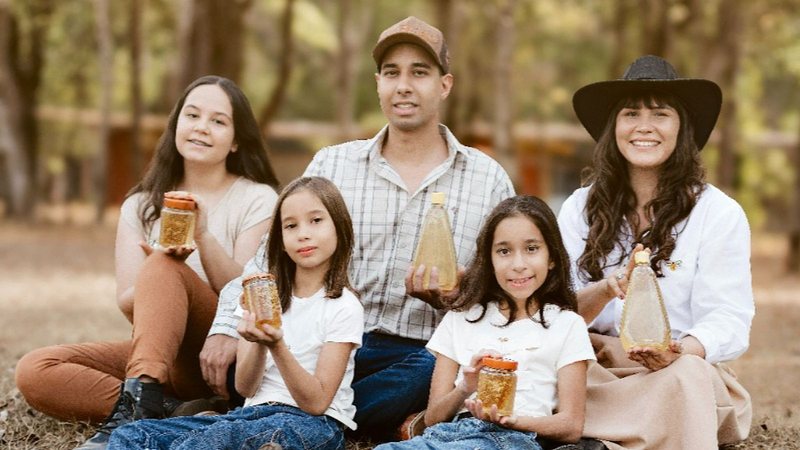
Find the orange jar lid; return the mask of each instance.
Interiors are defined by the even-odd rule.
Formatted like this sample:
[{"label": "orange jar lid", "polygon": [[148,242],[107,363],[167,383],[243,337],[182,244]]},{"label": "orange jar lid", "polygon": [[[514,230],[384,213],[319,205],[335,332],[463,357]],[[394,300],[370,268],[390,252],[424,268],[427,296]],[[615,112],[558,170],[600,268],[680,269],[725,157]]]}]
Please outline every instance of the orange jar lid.
[{"label": "orange jar lid", "polygon": [[194,201],[189,199],[183,199],[168,197],[165,196],[163,202],[165,207],[167,207],[184,210],[194,210],[196,206]]},{"label": "orange jar lid", "polygon": [[242,279],[242,287],[254,281],[261,280],[269,280],[274,281],[275,277],[271,273],[260,272],[247,276]]},{"label": "orange jar lid", "polygon": [[508,370],[512,371],[516,370],[518,366],[518,362],[513,360],[501,358],[487,357],[482,358],[481,362],[485,366],[496,369]]}]

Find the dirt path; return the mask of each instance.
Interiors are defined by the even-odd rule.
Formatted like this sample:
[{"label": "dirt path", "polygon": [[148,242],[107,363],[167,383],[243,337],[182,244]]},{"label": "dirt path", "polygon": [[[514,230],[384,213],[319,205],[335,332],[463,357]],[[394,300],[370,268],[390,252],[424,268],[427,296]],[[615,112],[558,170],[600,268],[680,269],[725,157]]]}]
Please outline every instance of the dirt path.
[{"label": "dirt path", "polygon": [[[44,345],[100,339],[121,339],[129,336],[129,326],[117,311],[113,301],[115,288],[113,269],[113,227],[25,226],[0,222],[0,448],[33,449],[72,448],[88,430],[80,426],[66,426],[32,413],[14,390],[13,369],[17,360],[27,351]],[[753,434],[747,442],[730,448],[746,448],[783,449],[800,448],[800,310],[800,277],[785,276],[781,263],[785,255],[784,241],[779,237],[760,235],[754,240],[753,269],[757,308],[749,352],[732,364],[755,401]]]}]

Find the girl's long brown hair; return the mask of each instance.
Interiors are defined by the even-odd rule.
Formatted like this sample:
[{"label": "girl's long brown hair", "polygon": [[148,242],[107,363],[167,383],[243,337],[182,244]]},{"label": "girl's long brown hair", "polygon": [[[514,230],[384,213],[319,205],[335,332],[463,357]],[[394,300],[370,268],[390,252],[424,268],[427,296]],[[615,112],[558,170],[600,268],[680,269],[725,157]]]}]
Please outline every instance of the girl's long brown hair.
[{"label": "girl's long brown hair", "polygon": [[330,180],[320,177],[303,177],[295,180],[284,188],[276,203],[267,243],[267,251],[268,269],[275,277],[283,311],[290,309],[296,265],[286,252],[283,239],[281,207],[287,197],[302,190],[306,190],[318,197],[328,212],[335,227],[337,239],[337,246],[330,259],[330,266],[325,278],[326,298],[339,298],[345,288],[358,295],[351,285],[349,279],[348,268],[354,245],[354,235],[352,221],[345,202],[336,186]]},{"label": "girl's long brown hair", "polygon": [[147,231],[159,217],[165,192],[175,189],[184,177],[183,157],[179,154],[175,143],[177,122],[181,111],[190,92],[200,85],[217,85],[226,93],[231,102],[234,132],[234,142],[238,144],[238,151],[229,153],[226,159],[226,169],[230,173],[244,177],[255,182],[267,184],[276,189],[279,184],[267,155],[266,146],[249,102],[244,94],[234,82],[226,78],[217,76],[204,76],[191,83],[185,90],[174,106],[169,116],[168,123],[157,144],[154,156],[143,179],[128,192],[127,196],[140,192],[146,193],[147,199],[143,202],[139,211],[139,218]]},{"label": "girl's long brown hair", "polygon": [[[578,260],[579,276],[588,281],[602,280],[604,268],[620,265],[633,249],[623,247],[621,237],[628,232],[635,232],[639,227],[635,195],[630,183],[627,162],[618,149],[615,133],[617,114],[624,108],[671,106],[679,113],[680,124],[675,150],[661,168],[655,197],[643,207],[651,225],[634,236],[634,241],[652,249],[651,266],[656,273],[662,275],[661,262],[669,259],[675,247],[676,232],[675,227],[689,215],[704,187],[705,173],[700,160],[699,151],[693,138],[694,134],[691,117],[678,98],[666,93],[648,92],[622,99],[612,110],[603,133],[595,146],[592,167],[586,169],[587,175],[582,185],[591,185],[586,204],[586,214],[589,226],[589,230],[584,251]],[[608,261],[608,256],[616,246],[621,249],[619,261]],[[626,218],[631,230],[625,229]]]},{"label": "girl's long brown hair", "polygon": [[537,197],[520,195],[504,200],[497,205],[490,214],[478,236],[476,253],[467,270],[460,284],[460,294],[451,308],[458,310],[466,310],[478,303],[483,308],[480,316],[471,322],[478,322],[485,316],[488,304],[494,302],[509,308],[509,321],[502,326],[510,325],[517,313],[516,303],[498,284],[492,262],[492,248],[496,227],[506,218],[519,216],[530,219],[541,232],[553,266],[548,272],[544,282],[526,301],[526,310],[531,311],[538,303],[539,311],[538,321],[545,327],[549,327],[544,318],[544,307],[548,304],[553,304],[565,310],[577,310],[576,296],[572,288],[570,261],[560,233],[555,215],[547,204]]}]

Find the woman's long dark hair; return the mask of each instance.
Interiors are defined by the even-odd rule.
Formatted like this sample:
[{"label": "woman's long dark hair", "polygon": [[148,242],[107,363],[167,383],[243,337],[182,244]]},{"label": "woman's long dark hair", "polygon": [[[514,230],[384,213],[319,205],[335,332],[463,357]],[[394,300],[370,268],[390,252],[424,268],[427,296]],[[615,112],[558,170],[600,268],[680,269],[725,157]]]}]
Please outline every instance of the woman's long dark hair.
[{"label": "woman's long dark hair", "polygon": [[337,246],[330,259],[331,263],[325,278],[326,298],[340,298],[344,287],[358,295],[349,282],[348,269],[354,243],[354,235],[351,217],[340,192],[330,180],[320,177],[304,177],[295,180],[284,188],[276,203],[267,243],[267,251],[268,269],[275,277],[283,311],[289,311],[296,269],[296,264],[287,254],[284,246],[281,208],[287,197],[302,190],[307,190],[318,198],[327,210],[335,227],[337,239]]},{"label": "woman's long dark hair", "polygon": [[[577,261],[580,275],[588,281],[602,280],[604,268],[621,264],[632,250],[623,247],[621,238],[626,231],[624,227],[626,218],[634,234],[639,227],[635,195],[630,183],[627,162],[620,152],[616,143],[616,117],[623,108],[671,106],[678,112],[680,123],[675,150],[661,168],[655,197],[643,207],[650,221],[650,226],[635,236],[634,242],[641,243],[652,250],[651,266],[656,273],[661,275],[661,262],[669,259],[675,247],[674,227],[689,215],[704,187],[705,175],[695,141],[691,117],[679,99],[667,93],[650,92],[629,97],[620,101],[610,113],[604,132],[595,146],[592,167],[587,169],[588,175],[582,185],[591,185],[586,204],[586,211],[589,227],[585,250]],[[616,246],[621,249],[619,261],[608,261],[608,256]]]},{"label": "woman's long dark hair", "polygon": [[519,195],[500,202],[493,210],[487,219],[478,237],[476,253],[467,270],[460,284],[460,293],[453,305],[453,309],[466,310],[476,304],[482,305],[482,313],[473,322],[479,321],[485,316],[489,302],[496,302],[509,308],[509,319],[505,326],[512,322],[517,313],[516,302],[498,285],[492,261],[492,247],[496,229],[503,220],[510,217],[524,217],[532,221],[541,232],[548,250],[553,267],[548,271],[545,281],[526,301],[526,309],[528,313],[539,304],[539,321],[544,327],[548,326],[544,318],[544,307],[549,303],[566,310],[577,310],[576,296],[572,288],[570,261],[560,233],[555,215],[546,203],[540,199],[532,196]]},{"label": "woman's long dark hair", "polygon": [[146,229],[150,228],[155,220],[159,218],[164,193],[175,189],[184,177],[183,157],[179,154],[175,143],[177,122],[187,97],[196,87],[203,85],[218,85],[227,95],[231,102],[234,133],[234,141],[237,145],[237,152],[229,152],[226,161],[226,170],[230,173],[244,177],[255,182],[267,184],[277,189],[278,182],[267,155],[266,146],[248,99],[236,84],[227,78],[216,76],[204,76],[191,83],[185,90],[174,106],[169,116],[167,127],[159,139],[154,156],[143,179],[128,192],[127,196],[140,192],[145,192],[147,196],[140,209],[139,216]]}]

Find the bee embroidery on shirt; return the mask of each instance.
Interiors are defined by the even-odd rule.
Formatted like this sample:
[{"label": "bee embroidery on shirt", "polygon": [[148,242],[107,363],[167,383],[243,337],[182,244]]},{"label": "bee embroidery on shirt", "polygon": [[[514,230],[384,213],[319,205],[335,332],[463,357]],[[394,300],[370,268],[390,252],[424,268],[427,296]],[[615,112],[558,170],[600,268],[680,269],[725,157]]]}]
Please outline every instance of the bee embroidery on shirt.
[{"label": "bee embroidery on shirt", "polygon": [[504,343],[509,341],[509,338],[505,337],[498,337],[498,339],[499,341]]},{"label": "bee embroidery on shirt", "polygon": [[682,260],[673,261],[669,260],[671,261],[666,261],[666,264],[669,269],[674,272],[675,271],[682,265]]}]

